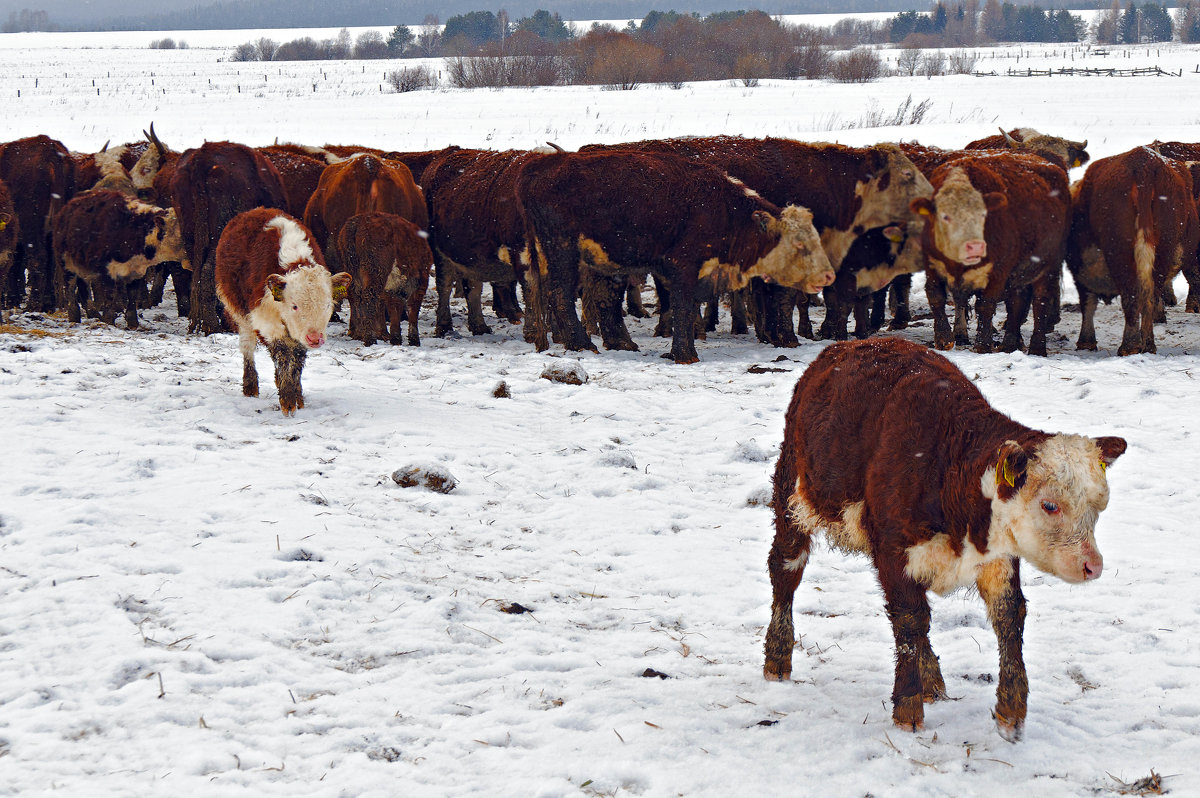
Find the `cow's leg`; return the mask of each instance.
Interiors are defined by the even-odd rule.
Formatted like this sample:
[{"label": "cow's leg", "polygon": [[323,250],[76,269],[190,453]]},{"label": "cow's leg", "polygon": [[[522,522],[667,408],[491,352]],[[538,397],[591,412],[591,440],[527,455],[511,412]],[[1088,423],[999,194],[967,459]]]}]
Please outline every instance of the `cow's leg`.
[{"label": "cow's leg", "polygon": [[534,343],[537,335],[538,320],[532,304],[532,291],[528,278],[523,278],[521,281],[523,303],[525,309],[523,314],[522,327],[523,340],[528,343]]},{"label": "cow's leg", "polygon": [[1185,306],[1185,312],[1192,313],[1200,313],[1200,262],[1195,258],[1184,255],[1184,264],[1182,270],[1188,285],[1188,291]]},{"label": "cow's leg", "polygon": [[[826,310],[825,317],[816,334],[821,339],[846,340],[848,336],[847,327],[852,298],[847,301],[848,297],[853,297],[853,286],[854,276],[847,271],[838,272],[838,278],[833,285],[823,289]],[[847,281],[851,282],[849,293],[845,290]]]},{"label": "cow's leg", "polygon": [[984,565],[977,580],[978,590],[985,603],[997,637],[999,654],[999,673],[996,707],[994,713],[999,732],[1007,740],[1015,742],[1021,739],[1027,708],[1028,684],[1022,651],[1026,603],[1020,587],[1019,562],[1016,558],[1001,558]]},{"label": "cow's leg", "polygon": [[932,270],[927,270],[926,275],[926,293],[934,325],[934,347],[944,351],[953,349],[955,345],[955,337],[947,317],[945,309],[947,298],[947,286],[945,281]]},{"label": "cow's leg", "polygon": [[1076,349],[1081,350],[1096,351],[1097,343],[1094,324],[1094,317],[1099,301],[1099,296],[1077,280],[1076,284],[1078,293],[1081,316],[1081,324],[1079,336],[1077,340]]},{"label": "cow's leg", "polygon": [[731,329],[731,333],[737,335],[748,334],[748,316],[746,296],[748,290],[744,288],[730,293]]},{"label": "cow's leg", "polygon": [[[891,623],[895,642],[896,660],[893,693],[893,720],[898,727],[910,731],[923,729],[926,688],[923,682],[923,672],[937,665],[929,643],[930,611],[924,588],[911,579],[903,570],[904,555],[900,552],[876,552],[873,555],[885,597],[887,614]],[[944,693],[944,684],[929,684],[930,700]]]},{"label": "cow's leg", "polygon": [[162,302],[165,289],[165,284],[168,272],[168,264],[164,262],[156,265],[151,268],[151,281],[148,298],[148,307],[155,307]]},{"label": "cow's leg", "polygon": [[888,295],[892,318],[889,329],[894,330],[906,329],[911,320],[911,314],[909,306],[909,300],[912,278],[912,274],[903,274],[896,277],[888,288]]},{"label": "cow's leg", "polygon": [[[777,494],[775,498],[775,537],[768,558],[768,569],[772,586],[772,599],[771,618],[765,637],[764,677],[769,680],[786,681],[791,677],[792,654],[795,643],[793,612],[794,594],[801,580],[811,549],[811,535],[817,530],[805,522],[816,517],[808,512],[792,513],[788,498]],[[794,485],[794,478],[782,480]]]},{"label": "cow's leg", "polygon": [[643,303],[642,296],[642,288],[645,283],[645,273],[629,277],[625,293],[627,314],[635,318],[649,318],[650,316]]},{"label": "cow's leg", "polygon": [[653,279],[658,307],[658,319],[653,333],[653,337],[670,337],[672,328],[671,311],[671,292],[666,280],[654,274]]},{"label": "cow's leg", "polygon": [[[780,287],[778,292],[778,312],[776,318],[778,326],[777,335],[781,343],[776,345],[787,347],[799,346],[799,339],[816,340],[810,316],[810,307],[821,307],[823,303],[818,294],[806,294],[798,290]],[[793,308],[796,312],[796,323],[793,329]]]},{"label": "cow's leg", "polygon": [[707,304],[702,315],[703,324],[702,328],[704,332],[712,331],[716,331],[719,321],[719,315],[720,295],[715,293]]},{"label": "cow's leg", "polygon": [[254,354],[257,343],[257,334],[249,324],[239,324],[239,349],[243,357],[243,395],[249,397],[257,397],[259,393],[258,377],[255,365]]},{"label": "cow's leg", "polygon": [[68,320],[73,323],[80,323],[82,319],[82,313],[80,305],[80,279],[73,274],[67,277],[66,283],[67,295],[66,305]]},{"label": "cow's leg", "polygon": [[622,276],[606,276],[592,271],[585,279],[584,296],[583,304],[586,316],[593,319],[602,338],[603,346],[608,350],[637,351],[638,347],[633,341],[623,321],[622,305],[626,289],[626,278]]},{"label": "cow's leg", "polygon": [[438,296],[435,327],[435,337],[446,337],[452,335],[453,329],[451,318],[450,301],[454,279],[454,269],[443,262],[440,256],[436,258],[435,269],[435,284]]},{"label": "cow's leg", "polygon": [[[954,330],[956,346],[969,346],[971,342],[969,327],[969,323],[971,312],[971,300],[974,293],[969,289],[951,289],[955,309]],[[978,312],[978,299],[977,301],[976,312]]]},{"label": "cow's leg", "polygon": [[468,308],[468,329],[474,335],[490,334],[492,330],[485,321],[482,312],[482,293],[483,283],[478,280],[472,279],[466,281],[466,300]]},{"label": "cow's leg", "polygon": [[977,296],[975,306],[977,331],[974,351],[978,353],[989,353],[995,351],[995,329],[993,323],[995,311],[998,304],[998,298],[982,293]]},{"label": "cow's leg", "polygon": [[138,308],[139,285],[143,291],[145,287],[144,282],[133,283],[126,281],[121,281],[115,284],[115,295],[123,307],[127,330],[139,329]]},{"label": "cow's leg", "polygon": [[513,324],[521,322],[522,318],[522,312],[517,297],[515,280],[504,282],[490,282],[492,293],[492,308],[497,317],[502,318]]},{"label": "cow's leg", "polygon": [[190,313],[190,301],[192,277],[192,271],[184,268],[181,263],[172,263],[169,268],[176,297],[177,313],[178,318],[188,318]]},{"label": "cow's leg", "polygon": [[1048,354],[1047,345],[1048,337],[1057,321],[1059,301],[1060,279],[1054,275],[1045,275],[1034,283],[1032,287],[1033,298],[1032,302],[1033,326],[1028,351],[1030,355],[1046,357]]},{"label": "cow's leg", "polygon": [[[384,310],[391,317],[390,324],[390,343],[399,344],[401,339],[400,329],[401,313],[407,316],[408,326],[408,333],[407,340],[409,345],[416,346],[420,345],[418,322],[424,292],[417,287],[409,293],[405,306],[401,306],[398,298],[391,298],[390,310]],[[515,302],[515,289],[512,296]]]},{"label": "cow's leg", "polygon": [[1032,286],[1011,287],[1006,298],[1006,315],[1004,329],[1004,335],[1001,345],[1001,352],[1014,352],[1022,350],[1024,345],[1021,327],[1028,314],[1033,291]]},{"label": "cow's leg", "polygon": [[[678,364],[691,364],[699,361],[694,342],[697,316],[695,298],[696,287],[693,279],[681,274],[672,283],[672,306],[674,310],[672,314],[673,342],[669,356]],[[683,270],[676,266],[675,270],[677,274]]]},{"label": "cow's leg", "polygon": [[569,351],[589,350],[594,352],[598,351],[579,319],[576,309],[576,299],[579,293],[580,275],[580,255],[577,243],[567,240],[553,243],[545,248],[547,273],[543,281],[550,318],[553,320],[552,331],[557,340]]},{"label": "cow's leg", "polygon": [[270,343],[269,348],[275,368],[275,382],[279,394],[280,408],[284,415],[292,415],[295,411],[304,407],[301,380],[302,371],[308,350],[302,345],[292,340],[278,340]]}]

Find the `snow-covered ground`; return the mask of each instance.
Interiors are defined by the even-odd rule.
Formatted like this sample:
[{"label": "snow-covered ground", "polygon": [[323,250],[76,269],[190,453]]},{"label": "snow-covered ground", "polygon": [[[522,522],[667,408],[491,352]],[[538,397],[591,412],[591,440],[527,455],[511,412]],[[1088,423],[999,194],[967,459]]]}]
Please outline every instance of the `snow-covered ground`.
[{"label": "snow-covered ground", "polygon": [[[1074,587],[1025,569],[1030,714],[1024,742],[1011,746],[992,729],[997,648],[980,600],[964,593],[934,600],[933,639],[953,700],[929,707],[925,732],[901,733],[890,722],[892,639],[869,562],[819,550],[797,595],[798,650],[791,684],[763,682],[761,646],[770,598],[765,562],[772,531],[766,495],[793,383],[823,344],[777,351],[722,329],[698,345],[701,364],[673,366],[649,321],[629,320],[640,353],[536,353],[503,321],[491,336],[433,339],[431,290],[420,347],[360,346],[339,323],[305,369],[306,408],[290,419],[279,414],[265,354],[262,398],[242,398],[235,337],[189,337],[170,303],[144,313],[139,332],[19,313],[0,333],[0,794],[382,796],[794,795],[873,796],[1113,795],[1156,772],[1174,796],[1200,795],[1200,538],[1195,536],[1200,319],[1173,308],[1157,331],[1159,355],[1116,358],[1121,325],[1116,305],[1100,308],[1100,353],[1076,353],[1077,313],[1069,303],[1046,358],[949,353],[997,407],[1036,428],[1126,436],[1131,449],[1109,472],[1112,500],[1097,526],[1106,573],[1095,583]],[[589,88],[381,94],[377,84],[394,63],[228,64],[220,50],[152,51],[98,48],[82,33],[74,49],[0,45],[4,98],[0,141],[45,132],[82,151],[137,138],[152,120],[163,140],[180,149],[211,139],[351,143],[412,150],[449,145],[531,147],[549,138],[566,147],[655,136],[732,133],[871,143],[903,137],[953,147],[1003,126],[1030,125],[1088,141],[1096,158],[1157,138],[1200,141],[1198,50],[1175,46],[1108,57],[1186,71],[1181,78],[894,78],[863,86],[771,81],[752,89],[724,82],[618,92]],[[846,129],[911,97],[934,102],[922,126]],[[459,483],[451,494],[397,486],[391,472],[413,465],[447,469]],[[579,387],[538,379],[547,363],[579,362],[590,378]],[[1022,49],[1021,65],[1071,64],[1063,46]],[[903,335],[929,344],[933,330],[922,320]],[[1018,48],[995,48],[1002,72]]]}]

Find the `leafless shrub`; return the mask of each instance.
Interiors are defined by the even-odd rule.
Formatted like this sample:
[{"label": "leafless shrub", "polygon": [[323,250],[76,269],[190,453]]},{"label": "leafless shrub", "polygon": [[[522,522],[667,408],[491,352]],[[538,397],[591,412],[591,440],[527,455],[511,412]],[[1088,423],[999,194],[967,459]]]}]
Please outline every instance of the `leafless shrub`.
[{"label": "leafless shrub", "polygon": [[949,74],[971,74],[975,69],[978,59],[977,53],[973,50],[959,49],[949,55]]},{"label": "leafless shrub", "polygon": [[257,52],[253,44],[247,42],[237,46],[229,57],[229,60],[235,62],[247,62],[257,60]]},{"label": "leafless shrub", "polygon": [[174,39],[168,38],[170,37],[152,41],[149,45],[150,49],[173,50],[177,48],[177,45]]},{"label": "leafless shrub", "polygon": [[254,44],[257,60],[264,61],[270,61],[274,59],[278,50],[278,45],[274,40],[264,37],[257,40]]},{"label": "leafless shrub", "polygon": [[947,58],[945,54],[939,50],[928,51],[922,58],[919,70],[920,74],[928,78],[944,75],[946,71]]},{"label": "leafless shrub", "polygon": [[396,93],[402,93],[436,87],[437,77],[428,67],[419,66],[417,67],[407,67],[389,72],[385,76],[386,81]]},{"label": "leafless shrub", "polygon": [[922,59],[922,55],[920,50],[913,48],[906,48],[898,51],[897,60],[897,71],[900,75],[911,76],[915,75]]},{"label": "leafless shrub", "polygon": [[768,75],[770,65],[766,56],[758,53],[748,53],[739,57],[734,65],[734,78],[742,82],[745,87],[756,87],[759,83],[760,79]]},{"label": "leafless shrub", "polygon": [[858,48],[833,59],[831,66],[831,77],[837,82],[855,82],[862,83],[874,81],[882,77],[885,73],[885,68],[882,60],[876,50],[868,48]]}]

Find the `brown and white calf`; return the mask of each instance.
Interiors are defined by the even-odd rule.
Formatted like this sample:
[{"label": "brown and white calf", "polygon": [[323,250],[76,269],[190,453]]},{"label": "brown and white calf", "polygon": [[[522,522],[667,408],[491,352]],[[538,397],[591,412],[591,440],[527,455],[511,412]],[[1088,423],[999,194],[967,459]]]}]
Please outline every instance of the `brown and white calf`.
[{"label": "brown and white calf", "polygon": [[229,320],[238,330],[244,363],[242,392],[247,396],[258,396],[258,380],[253,353],[260,339],[268,349],[273,360],[281,410],[287,416],[304,406],[300,377],[308,350],[323,345],[336,294],[343,294],[352,279],[346,272],[330,275],[320,249],[301,222],[279,209],[259,208],[238,214],[225,226],[217,246],[215,272],[217,294]]},{"label": "brown and white calf", "polygon": [[348,335],[368,345],[385,336],[393,344],[402,343],[401,320],[407,315],[409,345],[420,345],[417,320],[428,286],[433,257],[426,234],[411,222],[395,214],[373,211],[349,217],[334,238],[340,262],[353,277],[348,294],[351,318]]},{"label": "brown and white calf", "polygon": [[151,205],[117,190],[95,189],[76,195],[53,217],[52,238],[55,261],[61,266],[66,286],[66,302],[69,321],[78,322],[82,318],[79,280],[83,281],[91,291],[94,308],[102,320],[113,325],[118,310],[124,310],[127,328],[138,328],[136,283],[144,283],[149,270],[162,263],[187,261],[175,211]]},{"label": "brown and white calf", "polygon": [[767,561],[773,590],[772,615],[766,636],[764,675],[773,681],[790,679],[794,634],[791,604],[809,556],[813,536],[822,530],[835,548],[870,555],[877,570],[895,640],[894,722],[913,731],[923,727],[924,703],[946,697],[945,684],[929,640],[930,611],[926,590],[943,594],[974,585],[985,602],[998,640],[1000,669],[995,716],[1000,733],[1011,742],[1021,738],[1029,688],[1021,651],[1025,608],[1019,577],[1020,558],[1072,584],[1092,580],[1101,575],[1103,561],[1095,540],[1095,523],[1110,499],[1105,469],[1127,449],[1124,438],[1047,433],[1025,427],[992,408],[973,383],[943,356],[900,338],[884,338],[830,345],[813,362],[799,380],[787,412],[784,439],[774,478],[775,538]]}]

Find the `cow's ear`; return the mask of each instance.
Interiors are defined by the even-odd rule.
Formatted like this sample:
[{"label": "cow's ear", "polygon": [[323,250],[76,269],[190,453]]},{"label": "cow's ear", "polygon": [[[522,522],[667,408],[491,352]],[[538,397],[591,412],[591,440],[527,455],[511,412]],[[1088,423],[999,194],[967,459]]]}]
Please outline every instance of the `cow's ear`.
[{"label": "cow's ear", "polygon": [[281,276],[277,274],[270,274],[267,278],[267,286],[274,300],[278,302],[283,302],[283,297],[286,286],[286,280]]},{"label": "cow's ear", "polygon": [[753,213],[753,218],[757,223],[759,227],[763,232],[767,232],[770,228],[771,223],[773,219],[771,215],[765,211],[758,210]]},{"label": "cow's ear", "polygon": [[352,281],[352,275],[346,272],[340,272],[332,276],[332,298],[334,302],[341,302],[345,300],[348,292],[348,287]]},{"label": "cow's ear", "polygon": [[1004,194],[997,192],[990,192],[984,195],[984,200],[987,210],[992,211],[1005,207],[1007,204],[1007,199]]},{"label": "cow's ear", "polygon": [[928,198],[920,197],[910,201],[910,210],[913,212],[923,216],[932,216],[934,210],[932,201]]},{"label": "cow's ear", "polygon": [[1100,451],[1101,461],[1102,465],[1106,468],[1127,450],[1127,443],[1124,438],[1113,436],[1106,436],[1094,440]]},{"label": "cow's ear", "polygon": [[1015,441],[1010,440],[1001,445],[997,453],[997,462],[995,468],[996,490],[997,497],[1004,501],[1010,500],[1024,485],[1026,481],[1028,462],[1028,456],[1024,449]]}]

